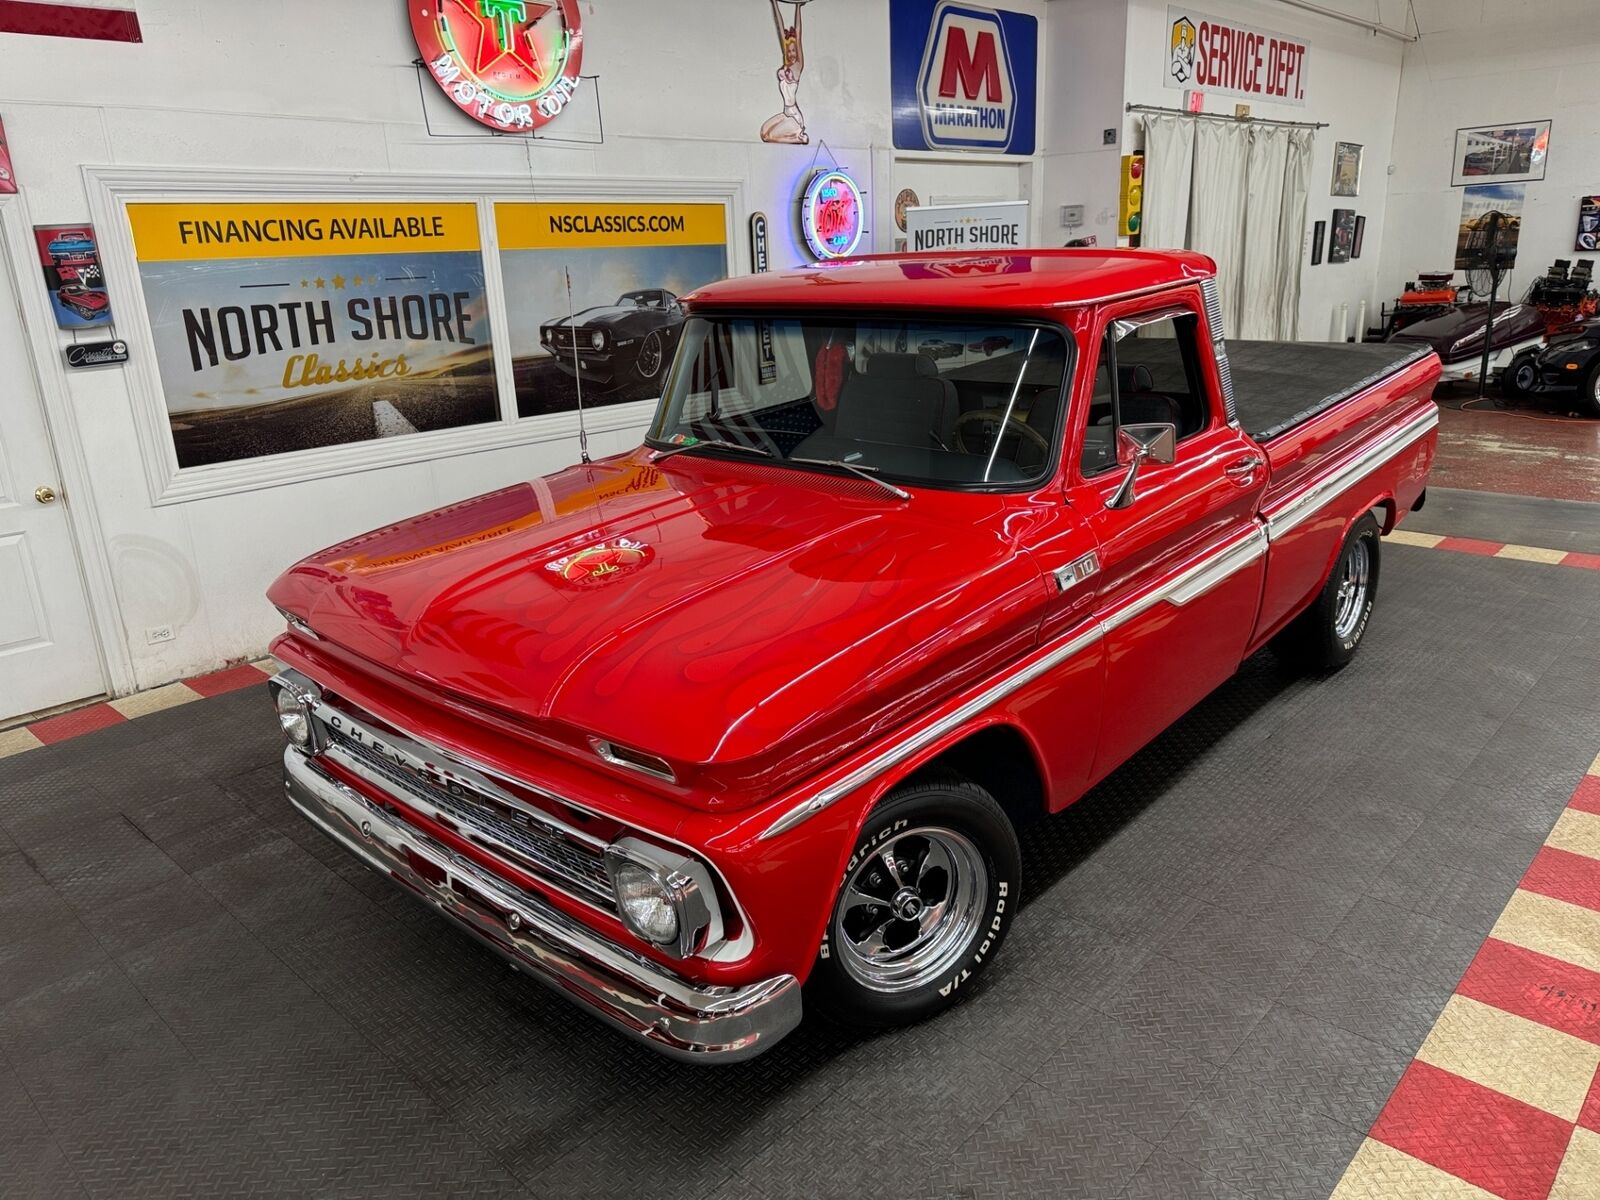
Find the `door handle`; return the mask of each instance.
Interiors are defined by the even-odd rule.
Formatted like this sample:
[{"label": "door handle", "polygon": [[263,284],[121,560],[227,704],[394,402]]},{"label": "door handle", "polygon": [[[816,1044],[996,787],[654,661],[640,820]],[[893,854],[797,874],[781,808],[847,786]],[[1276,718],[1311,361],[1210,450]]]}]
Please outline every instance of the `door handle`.
[{"label": "door handle", "polygon": [[57,492],[50,485],[41,485],[34,490],[34,497],[37,502],[42,505],[46,505],[54,502],[57,498]]},{"label": "door handle", "polygon": [[1239,460],[1225,468],[1225,474],[1236,483],[1245,484],[1252,482],[1257,471],[1265,465],[1265,459],[1257,454],[1251,454]]}]

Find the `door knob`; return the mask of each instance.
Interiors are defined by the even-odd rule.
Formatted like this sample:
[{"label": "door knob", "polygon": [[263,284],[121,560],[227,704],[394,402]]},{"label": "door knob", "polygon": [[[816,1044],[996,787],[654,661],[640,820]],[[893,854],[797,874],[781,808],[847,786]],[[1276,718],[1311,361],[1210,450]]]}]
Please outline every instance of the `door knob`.
[{"label": "door knob", "polygon": [[50,485],[41,485],[35,489],[34,496],[35,500],[40,504],[49,504],[53,502],[57,499],[57,493]]}]

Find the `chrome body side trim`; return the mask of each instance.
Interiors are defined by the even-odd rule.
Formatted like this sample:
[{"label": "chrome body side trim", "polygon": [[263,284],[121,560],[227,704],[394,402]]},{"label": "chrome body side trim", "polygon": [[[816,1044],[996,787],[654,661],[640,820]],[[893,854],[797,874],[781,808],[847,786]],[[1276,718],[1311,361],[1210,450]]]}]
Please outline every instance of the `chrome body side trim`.
[{"label": "chrome body side trim", "polygon": [[1090,620],[1035,655],[948,715],[890,745],[854,771],[783,813],[758,836],[763,841],[786,833],[1036,679],[1096,643],[1109,633],[1160,602],[1186,605],[1264,555],[1268,542],[1259,524],[1252,525],[1217,548],[1208,551],[1165,584],[1133,600],[1107,618]]},{"label": "chrome body side trim", "polygon": [[396,818],[375,803],[321,771],[313,760],[291,747],[284,754],[285,788],[291,803],[320,830],[375,871],[402,886],[500,953],[518,968],[658,1051],[679,1059],[731,1061],[760,1054],[800,1022],[802,1005],[800,987],[793,975],[782,975],[738,988],[694,985],[649,960],[604,940],[539,897],[514,887]]},{"label": "chrome body side trim", "polygon": [[1086,625],[1056,641],[1046,650],[948,715],[888,747],[845,777],[785,812],[758,836],[760,841],[774,838],[792,829],[838,801],[886,770],[896,765],[1049,670],[1098,642],[1105,632],[1099,621],[1090,619]]},{"label": "chrome body side trim", "polygon": [[1268,536],[1275,540],[1310,518],[1326,503],[1421,439],[1439,424],[1437,407],[1412,419],[1393,434],[1371,446],[1285,501],[1271,513],[1264,515]]}]

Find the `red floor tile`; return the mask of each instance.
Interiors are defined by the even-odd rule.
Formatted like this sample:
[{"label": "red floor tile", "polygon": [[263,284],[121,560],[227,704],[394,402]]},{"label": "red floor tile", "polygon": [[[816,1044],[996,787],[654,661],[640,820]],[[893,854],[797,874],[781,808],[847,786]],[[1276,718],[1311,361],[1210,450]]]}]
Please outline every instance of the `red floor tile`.
[{"label": "red floor tile", "polygon": [[1506,544],[1461,537],[1444,537],[1434,548],[1487,556],[1493,556]]},{"label": "red floor tile", "polygon": [[1408,1068],[1372,1130],[1371,1137],[1508,1200],[1546,1200],[1564,1156],[1574,1124],[1532,1106],[1416,1060]]},{"label": "red floor tile", "polygon": [[1600,973],[1492,938],[1484,943],[1458,985],[1457,993],[1600,1046]]},{"label": "red floor tile", "polygon": [[204,697],[210,697],[266,682],[266,676],[254,666],[245,665],[185,680],[184,684]]},{"label": "red floor tile", "polygon": [[1577,567],[1600,570],[1600,554],[1589,554],[1577,552],[1570,552],[1561,560],[1561,565],[1573,567]]},{"label": "red floor tile", "polygon": [[42,742],[48,744],[62,741],[125,721],[124,717],[107,703],[99,703],[36,722],[26,728]]},{"label": "red floor tile", "polygon": [[1532,891],[1600,912],[1600,861],[1547,845],[1539,851],[1520,885],[1525,890]]},{"label": "red floor tile", "polygon": [[1591,813],[1600,814],[1600,775],[1586,775],[1577,788],[1569,803],[1569,807]]}]

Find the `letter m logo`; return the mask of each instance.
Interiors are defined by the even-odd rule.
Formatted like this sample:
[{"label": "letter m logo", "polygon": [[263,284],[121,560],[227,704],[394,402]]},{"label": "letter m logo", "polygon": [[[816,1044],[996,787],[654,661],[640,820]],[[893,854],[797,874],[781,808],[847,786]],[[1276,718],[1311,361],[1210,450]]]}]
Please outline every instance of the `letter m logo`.
[{"label": "letter m logo", "polygon": [[919,78],[918,97],[925,139],[930,147],[1006,151],[1012,137],[1016,111],[1015,83],[1005,33],[998,12],[953,0],[939,0],[932,15]]}]

